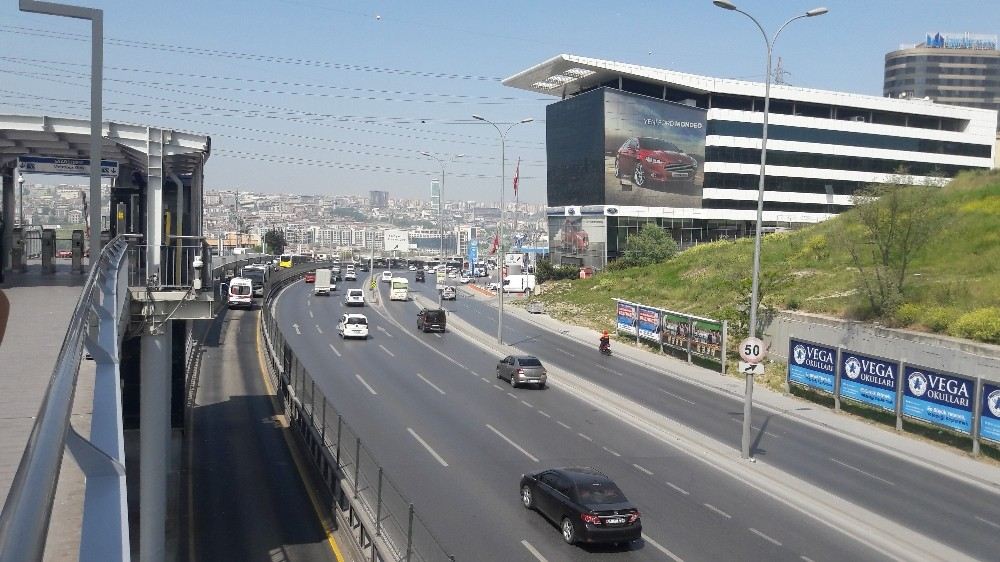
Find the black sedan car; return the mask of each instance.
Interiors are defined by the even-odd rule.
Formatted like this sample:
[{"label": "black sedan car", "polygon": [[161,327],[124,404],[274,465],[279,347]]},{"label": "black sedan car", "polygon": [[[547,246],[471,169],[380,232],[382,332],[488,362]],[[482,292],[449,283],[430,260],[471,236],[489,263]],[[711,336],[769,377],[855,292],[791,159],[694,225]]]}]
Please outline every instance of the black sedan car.
[{"label": "black sedan car", "polygon": [[560,528],[563,538],[568,543],[614,543],[625,544],[640,538],[642,529],[639,511],[634,507],[611,479],[596,469],[585,467],[549,468],[539,472],[523,475],[520,482],[521,501],[525,508],[537,510]]}]

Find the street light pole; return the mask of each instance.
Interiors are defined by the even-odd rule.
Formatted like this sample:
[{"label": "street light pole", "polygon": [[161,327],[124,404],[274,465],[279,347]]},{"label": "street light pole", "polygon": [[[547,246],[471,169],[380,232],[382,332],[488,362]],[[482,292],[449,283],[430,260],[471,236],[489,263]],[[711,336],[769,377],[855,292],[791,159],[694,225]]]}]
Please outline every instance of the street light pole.
[{"label": "street light pole", "polygon": [[19,172],[18,176],[19,192],[19,224],[22,231],[22,235],[25,231],[24,213],[23,204],[23,186],[25,182],[23,175]]},{"label": "street light pole", "polygon": [[[503,240],[503,229],[505,196],[505,140],[506,136],[514,126],[521,124],[532,122],[534,118],[526,118],[511,124],[503,132],[497,124],[478,115],[473,115],[474,119],[488,123],[496,129],[500,137],[501,145],[501,162],[500,219],[498,226],[498,239],[499,245],[498,252],[502,260],[504,255]],[[503,262],[499,261],[499,281],[497,290],[498,296],[498,320],[497,343],[503,345],[502,332],[502,323],[504,302],[503,295]]]},{"label": "street light pole", "polygon": [[[460,154],[454,155],[452,159],[447,161],[432,154],[426,151],[421,151],[420,154],[433,159],[437,161],[441,167],[441,178],[438,195],[440,246],[440,257],[443,264],[444,262],[444,223],[443,212],[444,206],[443,193],[445,181],[445,170],[446,164],[454,161],[459,158],[464,157],[464,154]],[[443,296],[442,291],[438,291],[439,298],[438,303],[439,309],[442,305]]]},{"label": "street light pole", "polygon": [[[791,18],[781,25],[770,39],[762,25],[753,16],[739,9],[730,0],[714,0],[712,4],[724,9],[738,12],[751,19],[761,32],[765,42],[767,51],[764,106],[761,151],[753,261],[752,288],[750,311],[749,337],[753,338],[757,336],[757,314],[759,294],[760,261],[763,205],[765,178],[766,154],[773,46],[783,29],[792,22],[799,19],[823,15],[829,11],[824,7],[815,8],[804,13]],[[744,412],[741,443],[741,456],[745,459],[752,458],[750,447],[750,436],[752,407],[753,375],[747,374],[745,378],[745,389]]]}]

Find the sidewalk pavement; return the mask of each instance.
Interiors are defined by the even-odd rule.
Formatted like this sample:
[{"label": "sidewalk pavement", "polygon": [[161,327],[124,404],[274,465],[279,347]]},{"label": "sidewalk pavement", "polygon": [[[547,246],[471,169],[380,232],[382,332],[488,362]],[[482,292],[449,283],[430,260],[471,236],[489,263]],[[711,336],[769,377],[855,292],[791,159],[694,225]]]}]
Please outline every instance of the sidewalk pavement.
[{"label": "sidewalk pavement", "polygon": [[[914,462],[922,462],[929,468],[983,487],[995,493],[1000,493],[1000,469],[988,460],[976,460],[970,453],[928,440],[856,417],[789,394],[776,392],[760,385],[755,385],[753,396],[755,408],[798,421]],[[713,392],[731,396],[743,401],[745,381],[691,364],[672,356],[661,354],[628,344],[616,343],[613,348],[616,357],[660,372],[664,375],[683,380]],[[506,313],[550,331],[558,333],[575,340],[597,344],[600,336],[599,331],[562,322],[544,314],[531,314],[519,306],[505,307]],[[491,303],[481,291],[466,291],[467,296],[484,301],[490,306],[496,307],[495,298]]]}]

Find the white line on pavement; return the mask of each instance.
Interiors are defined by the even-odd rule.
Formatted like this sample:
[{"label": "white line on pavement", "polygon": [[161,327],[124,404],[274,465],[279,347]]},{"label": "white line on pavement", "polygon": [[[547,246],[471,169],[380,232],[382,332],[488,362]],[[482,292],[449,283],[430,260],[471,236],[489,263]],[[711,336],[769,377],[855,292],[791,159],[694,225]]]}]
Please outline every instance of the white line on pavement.
[{"label": "white line on pavement", "polygon": [[512,398],[517,399],[517,396],[514,394],[510,392],[506,392],[508,393],[506,394]]},{"label": "white line on pavement", "polygon": [[323,334],[323,332],[319,325],[315,325],[316,329],[319,332],[317,333]]},{"label": "white line on pavement", "polygon": [[539,562],[548,562],[546,558],[537,550],[526,540],[522,540],[521,543]]},{"label": "white line on pavement", "polygon": [[307,306],[311,306],[311,299],[307,299]]},{"label": "white line on pavement", "polygon": [[781,542],[773,538],[758,530],[753,528],[748,528],[751,532],[772,543],[780,547],[782,544]]},{"label": "white line on pavement", "polygon": [[800,555],[800,559],[804,561],[805,562],[815,562],[815,561],[808,557],[804,555]]},{"label": "white line on pavement", "polygon": [[684,495],[689,495],[690,493],[689,492],[670,482],[666,482],[666,484],[678,492]]},{"label": "white line on pavement", "polygon": [[496,384],[492,384],[494,385],[492,386],[498,390],[504,391],[502,390],[504,389],[500,386]]},{"label": "white line on pavement", "polygon": [[447,462],[418,435],[413,429],[408,427],[407,431],[438,461],[442,466],[447,467],[449,466]]},{"label": "white line on pavement", "polygon": [[474,376],[480,377],[478,376],[480,376],[477,372],[470,370],[469,372]]},{"label": "white line on pavement", "polygon": [[293,324],[293,328],[295,329],[297,335],[301,335],[301,332],[300,328],[298,324]]},{"label": "white line on pavement", "polygon": [[975,516],[976,519],[982,522],[992,526],[996,528],[1000,529],[1000,524],[993,522],[978,516]]},{"label": "white line on pavement", "polygon": [[575,356],[575,354],[557,347],[556,350],[564,354],[571,356]]},{"label": "white line on pavement", "polygon": [[387,354],[392,357],[396,356],[395,355],[381,344],[379,344],[379,347]]},{"label": "white line on pavement", "polygon": [[339,357],[341,357],[341,353],[332,345],[334,344],[329,344],[330,349]]},{"label": "white line on pavement", "polygon": [[433,388],[438,392],[443,395],[447,394],[446,393],[436,385],[427,379],[421,374],[417,372],[417,376],[422,380]]},{"label": "white line on pavement", "polygon": [[571,426],[568,425],[561,421],[558,421],[557,419],[557,423],[563,427],[567,429],[571,429]]},{"label": "white line on pavement", "polygon": [[678,395],[662,389],[660,389],[660,391],[672,397],[687,403],[694,405],[696,404],[695,402],[685,398]]},{"label": "white line on pavement", "polygon": [[533,405],[526,401],[522,400],[521,399],[521,403],[530,408],[533,408]]},{"label": "white line on pavement", "polygon": [[578,436],[579,436],[584,439],[592,442],[593,440],[592,438],[582,433],[579,433],[578,431]]},{"label": "white line on pavement", "polygon": [[606,447],[602,447],[602,449],[611,454],[617,457],[621,457],[621,454],[613,450]]},{"label": "white line on pavement", "polygon": [[355,376],[368,390],[372,395],[377,395],[377,392],[362,378],[360,374],[355,374]]},{"label": "white line on pavement", "polygon": [[439,333],[434,333],[433,335],[438,338],[442,338],[442,335]]},{"label": "white line on pavement", "polygon": [[384,333],[387,337],[392,338],[393,338],[392,334],[390,333],[385,329],[381,326],[377,326],[376,329]]},{"label": "white line on pavement", "polygon": [[885,479],[843,462],[833,458],[830,458],[830,460],[838,464],[880,481],[886,483],[895,487],[895,483]]},{"label": "white line on pavement", "polygon": [[732,516],[716,507],[707,503],[702,504],[710,510],[728,519],[732,519]]},{"label": "white line on pavement", "polygon": [[307,312],[309,312],[310,318],[314,318],[314,315],[311,309]]},{"label": "white line on pavement", "polygon": [[641,536],[645,542],[651,545],[669,557],[676,562],[683,562],[683,560],[669,550],[652,539],[644,533]]},{"label": "white line on pavement", "polygon": [[637,464],[633,463],[632,467],[634,467],[638,470],[648,475],[652,476],[653,472]]},{"label": "white line on pavement", "polygon": [[485,377],[481,377],[481,380],[486,383],[489,383],[490,381],[489,379]]},{"label": "white line on pavement", "polygon": [[545,416],[543,417],[551,418],[551,416],[547,413],[545,411],[539,410],[538,411],[539,414]]},{"label": "white line on pavement", "polygon": [[506,441],[512,446],[532,460],[537,463],[539,459],[528,452],[495,428],[491,424],[486,424],[486,427],[493,431],[497,435]]}]

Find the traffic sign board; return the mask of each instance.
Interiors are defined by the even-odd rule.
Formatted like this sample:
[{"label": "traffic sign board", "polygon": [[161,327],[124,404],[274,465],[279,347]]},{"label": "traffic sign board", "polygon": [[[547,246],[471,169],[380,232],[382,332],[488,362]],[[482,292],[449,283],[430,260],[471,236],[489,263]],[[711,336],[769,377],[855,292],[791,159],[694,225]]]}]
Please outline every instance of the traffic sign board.
[{"label": "traffic sign board", "polygon": [[764,365],[757,363],[749,363],[742,361],[738,362],[738,367],[741,374],[759,375],[763,375],[765,372]]},{"label": "traffic sign board", "polygon": [[748,337],[739,344],[739,354],[742,359],[748,363],[755,364],[760,363],[766,355],[766,348],[764,342],[758,338],[752,338]]}]

